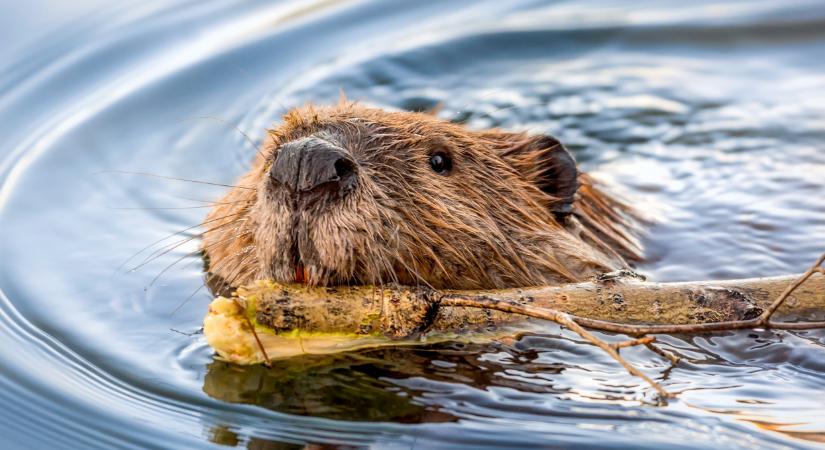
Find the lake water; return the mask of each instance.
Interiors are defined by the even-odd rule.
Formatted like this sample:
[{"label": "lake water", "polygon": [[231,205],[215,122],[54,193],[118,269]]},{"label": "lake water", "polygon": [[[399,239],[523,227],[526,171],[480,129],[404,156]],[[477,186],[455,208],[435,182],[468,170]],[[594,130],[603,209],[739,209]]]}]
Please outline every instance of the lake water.
[{"label": "lake water", "polygon": [[331,2],[187,1],[49,3],[37,0],[1,6],[0,98],[0,448],[300,448],[307,444],[401,448],[465,447],[690,448],[811,448],[825,445],[825,332],[744,332],[687,338],[663,337],[664,346],[687,359],[676,367],[639,348],[623,354],[681,397],[657,406],[651,388],[623,371],[605,354],[555,326],[512,343],[477,345],[446,344],[289,359],[268,369],[216,363],[198,330],[210,297],[201,287],[202,270],[193,229],[225,188],[115,172],[130,171],[230,184],[244,170],[255,150],[235,126],[256,142],[287,108],[307,102],[334,103],[342,89],[349,98],[380,107],[419,110],[442,105],[440,116],[480,128],[494,126],[556,135],[572,149],[583,166],[656,220],[644,237],[648,260],[639,270],[658,281],[735,278],[801,272],[825,249],[825,5],[821,1],[675,2],[644,1]]}]

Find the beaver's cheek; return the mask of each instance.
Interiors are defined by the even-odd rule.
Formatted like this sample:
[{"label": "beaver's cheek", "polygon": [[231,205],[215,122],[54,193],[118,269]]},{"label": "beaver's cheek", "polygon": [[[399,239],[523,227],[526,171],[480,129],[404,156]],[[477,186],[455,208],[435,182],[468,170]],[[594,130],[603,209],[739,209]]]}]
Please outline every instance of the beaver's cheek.
[{"label": "beaver's cheek", "polygon": [[256,205],[256,210],[254,214],[257,220],[255,233],[256,253],[256,258],[262,274],[266,278],[270,278],[283,282],[292,282],[291,263],[294,259],[292,255],[294,237],[290,225],[291,211],[283,204],[275,202],[264,205]]}]

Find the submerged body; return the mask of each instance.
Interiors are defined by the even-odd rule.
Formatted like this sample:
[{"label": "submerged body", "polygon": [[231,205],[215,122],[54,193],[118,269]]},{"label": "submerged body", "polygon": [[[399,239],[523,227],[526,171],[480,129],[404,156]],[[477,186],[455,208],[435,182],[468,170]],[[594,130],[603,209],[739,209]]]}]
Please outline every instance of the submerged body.
[{"label": "submerged body", "polygon": [[572,156],[555,138],[496,130],[476,131],[426,114],[372,109],[348,102],[328,107],[307,106],[289,111],[282,124],[271,130],[250,171],[239,180],[236,187],[219,201],[206,219],[203,245],[213,290],[224,291],[261,279],[321,286],[397,283],[443,289],[484,289],[558,284],[585,280],[596,274],[624,268],[640,257],[641,249],[633,237],[631,214],[625,206],[599,190],[587,175],[579,172]]}]

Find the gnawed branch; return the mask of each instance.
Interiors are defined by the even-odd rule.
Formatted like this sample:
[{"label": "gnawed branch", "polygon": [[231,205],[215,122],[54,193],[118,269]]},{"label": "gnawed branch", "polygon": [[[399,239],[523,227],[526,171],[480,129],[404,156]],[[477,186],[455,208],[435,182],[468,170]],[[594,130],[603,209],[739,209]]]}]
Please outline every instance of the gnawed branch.
[{"label": "gnawed branch", "polygon": [[[242,289],[231,300],[220,298],[213,302],[204,324],[204,332],[208,341],[223,358],[242,364],[260,363],[275,358],[304,353],[327,353],[366,347],[461,339],[491,338],[490,329],[506,333],[526,329],[523,316],[552,321],[569,328],[605,351],[631,373],[644,379],[665,398],[672,395],[618,355],[621,348],[642,345],[675,364],[679,361],[677,357],[657,347],[651,334],[692,334],[752,328],[799,329],[825,328],[825,272],[822,268],[825,254],[803,275],[726,281],[679,283],[646,283],[630,273],[602,277],[591,282],[551,287],[488,291],[440,291],[402,286],[315,288],[262,281]],[[586,329],[626,334],[636,339],[609,345]]]}]

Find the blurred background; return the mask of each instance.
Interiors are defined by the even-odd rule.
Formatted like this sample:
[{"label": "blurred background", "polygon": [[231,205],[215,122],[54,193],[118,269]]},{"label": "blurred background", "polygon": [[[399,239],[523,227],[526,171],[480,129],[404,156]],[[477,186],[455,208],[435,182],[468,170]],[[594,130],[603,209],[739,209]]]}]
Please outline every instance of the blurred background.
[{"label": "blurred background", "polygon": [[57,28],[82,18],[98,8],[103,6],[108,2],[91,0],[83,0],[75,2],[64,2],[35,0],[23,6],[15,2],[5,1],[2,5],[2,28],[0,28],[0,40],[5,43],[0,50],[4,57],[23,50],[34,41],[49,34]]},{"label": "blurred background", "polygon": [[765,276],[803,271],[825,248],[825,3],[818,1],[665,2],[657,1],[126,1],[0,2],[0,310],[0,448],[301,448],[308,445],[390,448],[483,447],[682,448],[813,448],[825,444],[825,332],[742,332],[690,338],[666,337],[664,346],[687,360],[676,367],[638,348],[626,351],[628,359],[682,397],[657,407],[649,387],[625,373],[606,356],[555,325],[507,344],[446,344],[295,358],[265,367],[240,368],[214,360],[198,329],[211,296],[203,287],[196,227],[224,188],[153,176],[231,183],[245,170],[264,133],[290,106],[336,102],[342,89],[350,99],[389,109],[426,110],[441,105],[439,116],[477,128],[498,127],[555,135],[572,150],[583,167],[653,220],[642,236],[648,257],[638,270],[659,281]]}]

